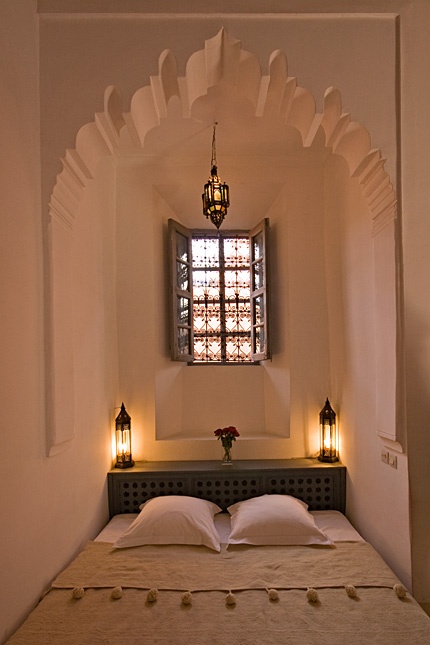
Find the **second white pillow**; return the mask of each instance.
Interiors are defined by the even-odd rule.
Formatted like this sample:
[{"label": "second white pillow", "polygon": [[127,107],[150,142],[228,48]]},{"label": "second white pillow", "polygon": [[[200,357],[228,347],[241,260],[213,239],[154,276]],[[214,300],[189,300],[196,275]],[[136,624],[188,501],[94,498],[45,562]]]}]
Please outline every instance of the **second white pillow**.
[{"label": "second white pillow", "polygon": [[257,497],[232,505],[227,509],[231,515],[231,531],[228,544],[275,545],[332,545],[333,541],[316,526],[314,519],[308,511],[305,503],[291,496],[274,494]]}]

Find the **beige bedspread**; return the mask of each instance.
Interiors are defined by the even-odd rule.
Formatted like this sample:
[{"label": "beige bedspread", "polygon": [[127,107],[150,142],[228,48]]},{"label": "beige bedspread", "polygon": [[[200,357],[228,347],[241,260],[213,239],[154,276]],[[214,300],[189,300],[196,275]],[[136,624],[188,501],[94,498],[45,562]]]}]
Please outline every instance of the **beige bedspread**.
[{"label": "beige bedspread", "polygon": [[217,590],[283,588],[336,587],[351,583],[357,586],[387,586],[392,588],[398,580],[369,543],[340,543],[335,547],[294,546],[290,547],[267,546],[263,547],[248,546],[224,547],[220,554],[204,547],[182,546],[154,546],[113,549],[110,543],[91,542],[72,564],[52,583],[55,588],[80,587],[113,587],[118,586],[145,589],[153,588],[171,590]]},{"label": "beige bedspread", "polygon": [[[110,545],[96,542],[89,544],[73,563],[54,581],[53,588],[30,616],[26,623],[10,641],[10,645],[133,645],[141,644],[186,645],[272,645],[283,644],[308,645],[391,644],[430,645],[430,620],[411,597],[400,600],[392,588],[399,581],[372,548],[367,543],[338,543],[335,548],[307,547],[235,547],[217,554],[203,547],[140,547],[114,551]],[[317,602],[308,602],[307,591],[311,586],[319,596]],[[356,597],[347,596],[344,585],[354,585]],[[158,590],[156,602],[148,602],[148,590]],[[80,600],[72,597],[75,588],[85,589]],[[191,604],[184,604],[184,592],[193,592],[185,597]],[[236,604],[226,604],[226,598],[232,599]]]}]

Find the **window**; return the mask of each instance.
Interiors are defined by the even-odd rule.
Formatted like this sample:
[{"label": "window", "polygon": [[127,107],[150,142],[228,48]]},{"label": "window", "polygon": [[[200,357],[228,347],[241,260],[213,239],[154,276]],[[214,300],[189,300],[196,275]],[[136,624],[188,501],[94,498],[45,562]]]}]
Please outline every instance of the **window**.
[{"label": "window", "polygon": [[252,363],[269,358],[268,317],[268,238],[269,222],[267,218],[251,231],[201,231],[188,229],[173,220],[169,220],[171,315],[171,359],[193,363]]}]

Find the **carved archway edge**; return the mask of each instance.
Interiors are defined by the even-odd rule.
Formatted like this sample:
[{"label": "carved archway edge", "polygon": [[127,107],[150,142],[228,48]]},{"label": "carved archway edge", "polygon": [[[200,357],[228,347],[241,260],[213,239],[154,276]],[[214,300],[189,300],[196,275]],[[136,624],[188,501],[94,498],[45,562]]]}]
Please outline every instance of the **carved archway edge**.
[{"label": "carved archway edge", "polygon": [[263,77],[259,62],[254,55],[241,49],[241,42],[229,36],[224,28],[215,37],[205,42],[205,48],[192,54],[187,63],[185,77],[178,77],[176,59],[169,49],[160,54],[158,76],[151,77],[149,85],[139,89],[131,99],[130,113],[123,113],[121,95],[113,85],[105,90],[103,112],[95,114],[95,121],[85,125],[78,131],[75,148],[66,150],[62,170],[57,177],[50,201],[50,216],[72,230],[76,211],[87,182],[91,179],[100,160],[105,156],[143,151],[146,134],[170,116],[190,119],[192,107],[196,100],[208,94],[210,88],[227,87],[229,97],[246,97],[255,108],[255,116],[263,118],[281,117],[286,125],[294,127],[300,133],[303,146],[310,147],[318,131],[323,130],[326,147],[345,159],[351,177],[357,177],[373,218],[374,235],[396,217],[396,200],[394,188],[384,168],[385,161],[380,150],[371,147],[371,138],[367,129],[359,123],[352,121],[350,113],[343,112],[340,92],[332,86],[325,91],[322,113],[317,113],[315,100],[311,93],[297,84],[297,79],[288,75],[288,67],[286,55],[279,50],[273,51],[269,63],[269,74]]}]

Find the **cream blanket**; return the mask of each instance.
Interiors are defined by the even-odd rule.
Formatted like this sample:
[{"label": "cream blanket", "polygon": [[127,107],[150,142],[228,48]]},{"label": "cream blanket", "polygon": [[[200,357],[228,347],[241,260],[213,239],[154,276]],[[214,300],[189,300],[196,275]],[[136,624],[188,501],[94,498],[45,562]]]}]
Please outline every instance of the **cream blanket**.
[{"label": "cream blanket", "polygon": [[[203,547],[143,547],[114,551],[109,544],[91,543],[55,581],[51,590],[12,639],[9,645],[311,645],[354,645],[373,644],[430,645],[430,620],[411,597],[400,600],[392,589],[397,579],[372,548],[366,543],[338,543],[335,548],[307,547],[237,547],[217,554]],[[308,602],[307,587],[313,587],[318,595],[318,602]],[[350,584],[356,587],[356,597],[347,596],[344,586]],[[151,588],[159,591],[155,602],[148,602],[148,592]],[[85,589],[80,599],[72,598],[75,587]],[[226,604],[229,592],[233,592],[235,604]],[[193,592],[187,598],[190,604],[184,604],[184,592]],[[274,597],[268,593],[270,589],[277,591]]]},{"label": "cream blanket", "polygon": [[398,580],[372,547],[367,543],[339,543],[335,548],[306,546],[276,547],[235,546],[217,553],[204,547],[182,546],[150,546],[125,549],[114,549],[107,543],[91,542],[77,558],[53,583],[53,588],[97,588],[121,586],[125,588],[202,591],[246,590],[271,588],[286,589],[317,587],[343,587],[347,584],[358,586],[392,587]]}]

